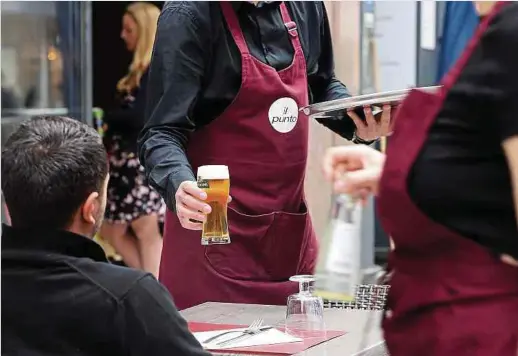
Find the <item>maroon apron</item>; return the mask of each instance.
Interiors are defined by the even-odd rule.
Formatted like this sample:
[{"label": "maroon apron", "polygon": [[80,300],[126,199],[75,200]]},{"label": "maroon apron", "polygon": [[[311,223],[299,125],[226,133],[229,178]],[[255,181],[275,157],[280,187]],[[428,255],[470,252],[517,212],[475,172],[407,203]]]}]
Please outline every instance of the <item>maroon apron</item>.
[{"label": "maroon apron", "polygon": [[278,71],[254,58],[250,53],[236,15],[230,2],[220,2],[224,17],[242,58],[242,79],[240,91],[229,107],[213,122],[192,134],[186,152],[193,170],[202,165],[228,165],[230,174],[232,202],[229,206],[228,216],[231,245],[201,246],[201,232],[186,230],[181,226],[175,213],[167,211],[164,244],[160,269],[160,280],[170,291],[179,309],[184,309],[207,301],[240,303],[285,305],[287,296],[298,291],[298,284],[288,281],[289,277],[298,274],[312,274],[316,258],[316,240],[304,198],[304,181],[308,150],[308,134],[309,124],[306,116],[298,113],[298,107],[308,105],[308,88],[305,59],[295,23],[291,21],[285,4],[281,3],[280,10],[294,50],[293,62],[286,69]]},{"label": "maroon apron", "polygon": [[480,26],[475,36],[455,66],[443,81],[443,90],[438,94],[430,94],[414,89],[400,107],[396,118],[395,129],[388,148],[387,160],[381,180],[378,205],[380,219],[385,229],[394,239],[395,249],[391,254],[389,263],[392,269],[391,290],[383,325],[388,348],[391,356],[457,356],[461,355],[480,356],[516,356],[518,351],[518,269],[502,263],[490,250],[434,222],[422,213],[410,199],[407,188],[408,174],[426,140],[428,131],[435,119],[449,90],[455,82],[492,17],[502,8],[503,4],[499,3],[488,18]]}]

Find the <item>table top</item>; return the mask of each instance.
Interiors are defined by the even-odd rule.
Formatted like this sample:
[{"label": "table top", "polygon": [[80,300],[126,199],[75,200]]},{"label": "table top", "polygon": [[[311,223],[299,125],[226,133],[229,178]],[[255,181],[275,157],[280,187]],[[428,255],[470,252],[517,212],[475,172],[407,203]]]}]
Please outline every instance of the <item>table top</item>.
[{"label": "table top", "polygon": [[[346,334],[309,349],[297,355],[312,356],[383,356],[387,354],[383,346],[383,339],[380,324],[382,312],[376,311],[337,309],[325,309],[324,314],[327,330],[344,330]],[[224,324],[237,324],[248,325],[257,318],[263,318],[266,324],[279,325],[285,318],[286,307],[280,306],[215,303],[205,303],[182,311],[182,315],[190,322],[202,322]],[[218,353],[218,355],[233,355],[228,353]]]}]

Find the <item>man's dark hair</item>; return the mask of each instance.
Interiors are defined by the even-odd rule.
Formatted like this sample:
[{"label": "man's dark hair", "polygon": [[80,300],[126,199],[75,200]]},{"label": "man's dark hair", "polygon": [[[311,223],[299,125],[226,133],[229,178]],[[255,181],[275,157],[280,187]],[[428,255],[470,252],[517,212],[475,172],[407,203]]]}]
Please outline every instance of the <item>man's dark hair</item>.
[{"label": "man's dark hair", "polygon": [[25,122],[9,137],[2,152],[1,161],[1,185],[13,227],[61,229],[67,227],[79,207],[92,192],[101,192],[108,172],[107,155],[100,136],[94,129],[78,121],[64,117],[48,116],[50,117],[35,117]]}]

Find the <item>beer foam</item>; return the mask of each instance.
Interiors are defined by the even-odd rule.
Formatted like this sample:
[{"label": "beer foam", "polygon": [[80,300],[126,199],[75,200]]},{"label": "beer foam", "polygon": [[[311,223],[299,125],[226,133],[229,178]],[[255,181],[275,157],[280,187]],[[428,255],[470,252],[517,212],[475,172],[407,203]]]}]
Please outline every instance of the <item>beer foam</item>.
[{"label": "beer foam", "polygon": [[229,173],[228,166],[224,165],[204,165],[206,166],[202,166],[198,167],[197,174],[198,178],[209,179],[229,179]]}]

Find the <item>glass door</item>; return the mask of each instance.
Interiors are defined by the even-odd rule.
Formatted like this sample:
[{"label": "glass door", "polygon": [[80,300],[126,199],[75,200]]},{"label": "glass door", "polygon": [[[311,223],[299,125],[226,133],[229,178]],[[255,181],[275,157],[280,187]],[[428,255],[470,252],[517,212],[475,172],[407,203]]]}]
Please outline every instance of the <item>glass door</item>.
[{"label": "glass door", "polygon": [[[88,123],[92,121],[91,109],[92,105],[91,90],[91,3],[79,1],[1,1],[1,136],[2,148],[4,142],[23,120],[35,115],[63,115],[72,117]],[[2,208],[2,220],[5,221],[5,212]]]},{"label": "glass door", "polygon": [[67,115],[82,120],[90,117],[91,107],[91,47],[90,34],[91,16],[90,11],[91,3],[75,1],[11,1],[1,3],[1,60],[2,58],[1,75],[2,103],[1,108],[2,142],[21,120],[34,115]]}]

